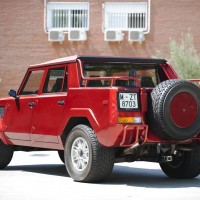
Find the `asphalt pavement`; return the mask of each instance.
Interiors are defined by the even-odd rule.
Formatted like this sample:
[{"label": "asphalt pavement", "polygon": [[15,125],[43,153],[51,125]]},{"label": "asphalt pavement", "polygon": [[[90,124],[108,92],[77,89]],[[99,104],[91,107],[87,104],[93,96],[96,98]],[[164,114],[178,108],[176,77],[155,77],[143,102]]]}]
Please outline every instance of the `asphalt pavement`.
[{"label": "asphalt pavement", "polygon": [[79,200],[145,200],[149,199],[162,200],[200,200],[200,176],[194,179],[186,180],[176,180],[168,178],[160,169],[159,165],[156,163],[140,162],[116,164],[110,177],[105,182],[92,184],[90,183],[84,183],[74,182],[67,173],[64,165],[60,160],[56,152],[46,151],[48,152],[15,152],[14,156],[12,161],[6,169],[0,171],[0,200]]}]

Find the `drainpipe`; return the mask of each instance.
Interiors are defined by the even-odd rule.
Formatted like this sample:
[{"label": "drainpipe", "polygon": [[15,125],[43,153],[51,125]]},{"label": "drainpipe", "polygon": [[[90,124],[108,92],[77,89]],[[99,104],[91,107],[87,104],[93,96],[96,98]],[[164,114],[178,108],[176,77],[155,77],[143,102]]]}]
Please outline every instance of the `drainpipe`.
[{"label": "drainpipe", "polygon": [[151,16],[150,18],[151,14],[150,11],[151,13],[151,8],[150,10],[151,6],[151,0],[148,0],[148,22],[147,26],[148,26],[147,32],[143,33],[146,34],[148,34],[150,31],[150,20]]},{"label": "drainpipe", "polygon": [[48,33],[47,28],[47,22],[46,24],[47,20],[47,1],[49,0],[44,0],[44,29],[45,33]]}]

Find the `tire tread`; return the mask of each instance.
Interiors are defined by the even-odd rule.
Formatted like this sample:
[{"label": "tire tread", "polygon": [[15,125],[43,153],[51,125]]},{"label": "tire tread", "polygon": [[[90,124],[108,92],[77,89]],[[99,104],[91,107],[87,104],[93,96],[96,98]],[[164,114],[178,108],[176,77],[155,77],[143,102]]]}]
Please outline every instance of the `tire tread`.
[{"label": "tire tread", "polygon": [[13,154],[13,147],[9,145],[5,145],[0,139],[0,169],[4,169],[10,162],[12,160]]},{"label": "tire tread", "polygon": [[200,173],[200,149],[198,149],[198,150],[190,152],[184,152],[184,157],[182,163],[177,167],[171,167],[169,163],[160,163],[160,166],[164,173],[168,176],[172,178],[183,179],[189,179],[197,177]]},{"label": "tire tread", "polygon": [[[97,182],[101,181],[105,179],[109,176],[112,171],[114,164],[114,149],[112,148],[103,147],[98,141],[97,137],[95,133],[92,128],[86,125],[81,124],[76,126],[75,126],[70,133],[66,141],[65,160],[66,167],[70,175],[75,181],[86,182]],[[72,142],[71,138],[73,137],[74,133],[78,133],[76,132],[83,132],[85,136],[86,135],[90,142],[91,150],[91,164],[88,172],[83,172],[83,174],[82,175],[75,171],[70,163],[70,159],[72,158],[67,158],[66,155],[70,155],[69,150],[71,147],[68,145]],[[76,139],[75,137],[73,140]]]}]

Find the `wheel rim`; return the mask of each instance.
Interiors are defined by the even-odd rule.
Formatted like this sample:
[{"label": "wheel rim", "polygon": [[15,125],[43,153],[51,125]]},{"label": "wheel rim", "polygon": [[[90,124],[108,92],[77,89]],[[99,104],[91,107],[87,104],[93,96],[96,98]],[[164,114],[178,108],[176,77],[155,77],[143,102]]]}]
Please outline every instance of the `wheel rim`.
[{"label": "wheel rim", "polygon": [[177,156],[173,156],[173,158],[171,162],[168,162],[168,165],[172,168],[177,168],[181,166],[184,160],[184,153],[182,152],[178,152],[179,155]]},{"label": "wheel rim", "polygon": [[89,148],[87,143],[85,139],[81,137],[79,137],[73,142],[71,150],[71,157],[72,163],[75,169],[79,171],[83,171],[87,167],[89,160]]},{"label": "wheel rim", "polygon": [[190,126],[196,121],[198,113],[198,106],[194,97],[190,94],[186,92],[182,92],[178,94],[172,99],[170,106],[170,115],[172,120],[175,125],[181,128],[186,128]]}]

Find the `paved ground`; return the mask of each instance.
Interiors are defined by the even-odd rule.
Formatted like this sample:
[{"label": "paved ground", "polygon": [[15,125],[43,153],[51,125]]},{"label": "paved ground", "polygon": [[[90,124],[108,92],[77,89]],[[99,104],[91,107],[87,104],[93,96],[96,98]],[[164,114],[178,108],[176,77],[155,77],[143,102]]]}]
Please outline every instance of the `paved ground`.
[{"label": "paved ground", "polygon": [[145,200],[149,199],[164,200],[200,200],[200,176],[191,180],[173,180],[166,177],[160,169],[158,164],[154,163],[141,162],[117,164],[115,166],[111,176],[106,182],[99,184],[90,184],[74,182],[67,173],[64,166],[59,159],[56,152],[16,152],[12,161],[6,169],[0,172],[0,200],[72,200],[133,200]]}]

